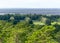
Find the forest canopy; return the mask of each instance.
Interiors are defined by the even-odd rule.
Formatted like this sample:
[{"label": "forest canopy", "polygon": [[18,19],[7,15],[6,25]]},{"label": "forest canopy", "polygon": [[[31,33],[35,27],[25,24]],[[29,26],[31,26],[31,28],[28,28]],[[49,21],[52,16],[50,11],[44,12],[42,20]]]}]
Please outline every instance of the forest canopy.
[{"label": "forest canopy", "polygon": [[43,15],[39,14],[41,15],[35,14],[31,15],[33,14],[20,15],[22,14],[7,14],[5,15],[0,15],[0,43],[60,43],[60,15]]}]

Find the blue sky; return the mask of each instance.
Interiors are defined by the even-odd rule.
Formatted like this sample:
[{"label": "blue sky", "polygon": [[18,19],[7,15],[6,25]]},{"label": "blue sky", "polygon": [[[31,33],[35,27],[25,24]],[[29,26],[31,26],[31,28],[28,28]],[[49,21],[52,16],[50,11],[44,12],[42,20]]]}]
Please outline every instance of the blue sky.
[{"label": "blue sky", "polygon": [[60,0],[0,0],[0,8],[60,8]]}]

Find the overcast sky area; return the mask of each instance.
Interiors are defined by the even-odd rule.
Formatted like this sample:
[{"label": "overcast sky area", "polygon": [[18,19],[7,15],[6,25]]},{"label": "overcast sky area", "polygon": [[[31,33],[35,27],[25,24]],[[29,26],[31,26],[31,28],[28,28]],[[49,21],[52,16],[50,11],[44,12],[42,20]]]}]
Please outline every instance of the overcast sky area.
[{"label": "overcast sky area", "polygon": [[0,0],[0,8],[60,8],[60,0]]}]

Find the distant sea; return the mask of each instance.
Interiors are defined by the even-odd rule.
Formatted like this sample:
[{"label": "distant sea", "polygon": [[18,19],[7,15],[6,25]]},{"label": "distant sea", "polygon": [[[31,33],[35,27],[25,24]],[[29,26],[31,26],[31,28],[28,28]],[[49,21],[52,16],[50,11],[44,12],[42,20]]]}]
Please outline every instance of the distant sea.
[{"label": "distant sea", "polygon": [[0,9],[0,14],[51,14],[56,15],[60,15],[60,9],[54,8],[11,8],[7,9],[9,8],[3,8],[5,9]]}]

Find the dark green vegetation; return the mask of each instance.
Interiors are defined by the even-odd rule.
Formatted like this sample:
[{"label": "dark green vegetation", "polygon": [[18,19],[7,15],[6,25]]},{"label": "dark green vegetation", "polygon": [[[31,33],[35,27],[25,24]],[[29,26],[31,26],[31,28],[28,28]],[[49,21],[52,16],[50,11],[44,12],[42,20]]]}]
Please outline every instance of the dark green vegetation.
[{"label": "dark green vegetation", "polygon": [[60,43],[60,15],[35,15],[37,14],[31,15],[32,14],[26,15],[22,15],[18,14],[12,15],[6,14],[8,15],[0,15],[0,43]]}]

